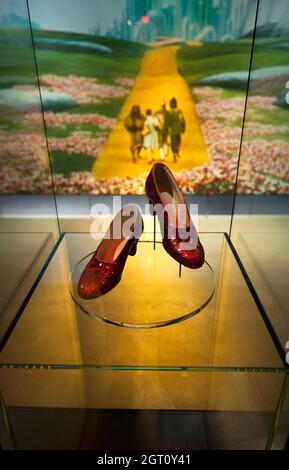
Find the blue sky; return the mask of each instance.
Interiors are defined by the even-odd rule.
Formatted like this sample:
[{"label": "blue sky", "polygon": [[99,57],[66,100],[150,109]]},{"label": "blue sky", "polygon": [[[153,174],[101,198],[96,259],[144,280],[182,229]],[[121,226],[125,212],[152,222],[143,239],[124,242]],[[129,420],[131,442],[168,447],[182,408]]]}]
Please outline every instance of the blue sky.
[{"label": "blue sky", "polygon": [[[56,30],[89,33],[100,21],[102,28],[102,34],[113,24],[114,19],[120,19],[127,0],[29,0],[30,9],[32,21],[40,25],[42,29]],[[261,0],[260,5],[258,23],[260,25],[265,23],[283,20],[284,25],[288,24],[289,10],[289,0]],[[27,18],[26,0],[0,0],[0,16],[5,15],[14,14],[22,17]],[[238,0],[235,1],[237,6]],[[249,18],[250,24],[252,19]]]},{"label": "blue sky", "polygon": [[[126,0],[29,0],[30,11],[32,21],[39,24],[42,29],[57,30],[79,32],[88,32],[100,22],[102,26],[102,33],[112,24],[114,20],[120,18],[123,10],[126,4]],[[26,4],[25,0],[0,0],[0,16],[12,13],[27,18]]]}]

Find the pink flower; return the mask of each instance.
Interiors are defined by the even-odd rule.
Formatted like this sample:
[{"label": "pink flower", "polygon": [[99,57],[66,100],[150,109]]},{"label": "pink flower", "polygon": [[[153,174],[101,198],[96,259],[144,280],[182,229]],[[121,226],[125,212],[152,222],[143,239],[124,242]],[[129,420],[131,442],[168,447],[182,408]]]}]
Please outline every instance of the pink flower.
[{"label": "pink flower", "polygon": [[135,81],[134,79],[130,78],[121,77],[116,79],[115,78],[115,82],[120,85],[123,86],[131,88],[134,85]]},{"label": "pink flower", "polygon": [[68,154],[84,154],[93,157],[97,157],[105,144],[107,139],[104,135],[97,138],[92,138],[90,132],[83,132],[75,132],[67,137],[63,138],[49,138],[49,147],[50,151],[59,151],[64,152]]},{"label": "pink flower", "polygon": [[44,134],[38,131],[38,133],[30,134],[24,132],[8,131],[0,129],[0,185],[2,194],[13,194],[17,193],[38,194],[52,194],[52,184],[50,172],[49,162]]},{"label": "pink flower", "polygon": [[100,102],[100,98],[118,98],[125,97],[129,92],[128,88],[97,83],[97,78],[92,78],[72,75],[66,76],[51,75],[44,75],[40,76],[41,85],[45,85],[54,91],[67,94],[75,101],[79,104],[83,104],[96,103]]},{"label": "pink flower", "polygon": [[[44,114],[46,125],[50,127],[63,128],[67,125],[71,124],[75,125],[88,124],[92,124],[101,128],[106,129],[112,129],[116,123],[116,119],[103,116],[96,114],[75,114],[61,113],[45,112]],[[26,120],[31,121],[39,121],[39,113],[34,113],[30,112],[25,114]]]}]

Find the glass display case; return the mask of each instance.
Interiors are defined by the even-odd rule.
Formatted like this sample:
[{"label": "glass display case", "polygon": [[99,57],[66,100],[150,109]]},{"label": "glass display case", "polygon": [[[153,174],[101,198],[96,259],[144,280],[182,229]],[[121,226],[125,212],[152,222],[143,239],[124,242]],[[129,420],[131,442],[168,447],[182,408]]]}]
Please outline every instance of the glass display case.
[{"label": "glass display case", "polygon": [[[1,52],[0,71],[0,226],[1,285],[0,316],[0,338],[4,337],[24,299],[29,291],[59,236],[59,227],[48,154],[46,137],[38,82],[37,67],[33,50],[30,23],[25,2],[5,2],[1,3],[0,22],[0,46]],[[33,123],[27,124],[27,115],[33,111],[35,119]],[[36,198],[32,193],[42,195]]]},{"label": "glass display case", "polygon": [[[288,147],[288,0],[281,2],[225,0],[221,2],[181,1],[95,1],[75,2],[68,18],[66,1],[4,1],[0,17],[0,194],[0,257],[1,261],[0,314],[0,443],[2,449],[163,449],[283,449],[289,434],[288,354],[289,348],[288,273],[289,188]],[[206,263],[196,271],[180,265],[165,252],[156,220],[146,212],[145,182],[153,160],[164,162],[171,169],[185,198],[205,252]],[[128,257],[120,283],[107,294],[93,300],[80,299],[76,289],[81,272],[101,241],[117,207],[129,203],[139,204],[145,225],[136,256]],[[176,97],[185,123],[180,139],[180,156],[174,153],[171,127],[160,120],[156,129],[158,148],[132,148],[137,139],[127,122],[133,105],[140,106],[142,119],[170,112],[171,97]],[[148,134],[148,124],[143,125],[141,140]]]},{"label": "glass display case", "polygon": [[[108,323],[108,319],[139,322],[172,314],[174,318],[191,309],[197,291],[202,299],[207,293],[207,287],[201,274],[191,282],[192,271],[184,267],[179,278],[177,264],[158,245],[154,253],[152,244],[145,241],[151,234],[144,233],[141,250],[145,250],[141,259],[130,258],[125,275],[118,287],[108,296],[100,297],[97,312],[104,320],[93,319],[82,311],[71,299],[69,280],[70,273],[75,263],[97,243],[87,234],[67,233],[62,236],[45,270],[38,279],[23,307],[21,316],[1,353],[1,381],[2,399],[9,417],[10,435],[13,431],[16,448],[100,448],[108,444],[110,448],[134,448],[139,441],[146,446],[179,446],[181,441],[189,448],[272,448],[278,424],[280,398],[284,392],[286,371],[276,335],[269,329],[266,313],[257,300],[255,292],[228,237],[221,233],[200,233],[201,239],[216,277],[216,292],[208,306],[192,318],[167,327],[148,329],[121,328]],[[121,440],[111,441],[111,431],[116,426],[127,429]],[[176,423],[182,428],[182,437],[174,432]],[[155,294],[160,291],[158,279],[162,275],[161,297]],[[155,441],[154,434],[158,429],[159,434]],[[143,274],[139,275],[140,263]],[[171,283],[175,285],[173,293]]]}]

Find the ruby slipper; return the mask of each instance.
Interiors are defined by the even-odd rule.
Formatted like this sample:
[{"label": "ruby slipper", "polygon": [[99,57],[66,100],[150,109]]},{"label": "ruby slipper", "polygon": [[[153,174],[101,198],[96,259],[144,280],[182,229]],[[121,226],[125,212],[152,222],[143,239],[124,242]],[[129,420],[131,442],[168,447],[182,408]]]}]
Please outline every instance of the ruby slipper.
[{"label": "ruby slipper", "polygon": [[128,255],[134,256],[136,253],[138,241],[143,231],[143,220],[140,212],[137,206],[133,204],[128,204],[120,210],[111,223],[104,237],[100,243],[96,251],[81,275],[78,284],[78,293],[81,298],[86,299],[92,299],[100,296],[108,292],[112,289],[120,282],[123,269],[127,260]]},{"label": "ruby slipper", "polygon": [[183,195],[172,173],[166,165],[158,162],[154,164],[147,178],[145,186],[146,192],[152,206],[152,210],[158,215],[163,239],[163,245],[166,251],[179,263],[189,268],[196,269],[201,267],[205,260],[204,250],[192,221]]}]

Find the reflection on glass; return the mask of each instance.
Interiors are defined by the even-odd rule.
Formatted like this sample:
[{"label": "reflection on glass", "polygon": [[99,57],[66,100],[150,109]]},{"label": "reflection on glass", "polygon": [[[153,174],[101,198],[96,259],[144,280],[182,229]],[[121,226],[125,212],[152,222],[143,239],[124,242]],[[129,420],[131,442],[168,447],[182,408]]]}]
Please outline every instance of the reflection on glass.
[{"label": "reflection on glass", "polygon": [[19,308],[52,248],[58,234],[55,204],[41,106],[27,5],[26,0],[2,0],[0,12],[0,193],[1,269],[0,336],[1,340],[11,324]]},{"label": "reflection on glass", "polygon": [[0,157],[1,165],[0,194],[51,194],[52,190],[48,156],[41,111],[39,90],[37,84],[36,71],[31,39],[31,35],[26,4],[25,0],[19,0],[12,2],[5,1],[1,3],[0,30],[0,47],[1,51],[0,74]]},{"label": "reflection on glass", "polygon": [[[288,91],[289,55],[288,31],[289,17],[289,1],[267,2],[263,0],[259,5],[254,48],[252,58],[252,70],[250,79],[247,111],[246,113],[235,208],[232,227],[232,238],[244,265],[250,276],[280,340],[281,348],[285,349],[285,345],[289,337],[288,290],[288,233],[289,229],[288,206],[289,182],[289,116]],[[244,199],[243,193],[255,195],[250,199]],[[244,214],[241,218],[240,213]]]},{"label": "reflection on glass", "polygon": [[[272,3],[261,1],[257,21],[254,49],[252,59],[252,69],[250,78],[248,104],[246,115],[242,153],[240,164],[240,175],[238,183],[238,193],[269,194],[289,194],[289,126],[288,122],[289,112],[288,95],[289,57],[288,29],[289,15],[289,0]],[[264,26],[264,19],[268,19],[270,14],[271,22]]]}]

